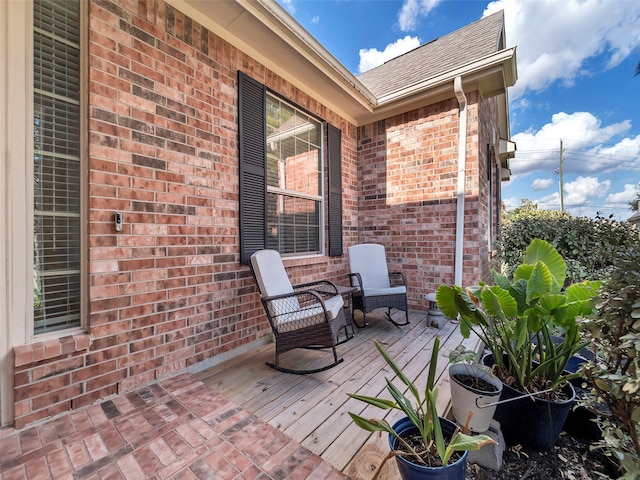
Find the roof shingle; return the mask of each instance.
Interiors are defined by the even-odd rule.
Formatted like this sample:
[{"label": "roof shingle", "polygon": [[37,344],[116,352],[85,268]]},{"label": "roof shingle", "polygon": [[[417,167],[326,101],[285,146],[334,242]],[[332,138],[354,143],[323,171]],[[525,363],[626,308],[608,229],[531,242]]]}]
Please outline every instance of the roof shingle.
[{"label": "roof shingle", "polygon": [[499,51],[504,48],[503,30],[504,20],[503,11],[499,11],[451,33],[427,43],[413,50],[393,59],[358,76],[359,80],[378,98],[397,91]]}]

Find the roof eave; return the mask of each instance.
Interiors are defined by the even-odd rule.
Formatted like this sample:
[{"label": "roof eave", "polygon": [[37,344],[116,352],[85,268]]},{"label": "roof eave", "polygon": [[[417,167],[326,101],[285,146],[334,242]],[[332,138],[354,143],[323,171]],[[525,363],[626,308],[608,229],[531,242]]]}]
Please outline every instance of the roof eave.
[{"label": "roof eave", "polygon": [[464,90],[478,90],[483,99],[499,95],[500,137],[510,139],[507,89],[514,85],[517,79],[516,56],[516,47],[511,47],[481,58],[475,61],[455,68],[386,95],[382,95],[378,100],[378,106],[374,109],[372,122],[416,108],[453,97],[453,81],[458,76],[462,77]]},{"label": "roof eave", "polygon": [[350,72],[293,19],[282,7],[272,0],[241,0],[213,2],[209,0],[166,0],[169,4],[201,24],[213,33],[235,47],[343,117],[354,123],[372,112],[377,102],[375,96]]},{"label": "roof eave", "polygon": [[391,93],[385,95],[381,95],[378,99],[378,107],[380,108],[404,98],[414,96],[422,92],[426,93],[443,85],[449,84],[458,76],[462,77],[464,81],[476,81],[484,75],[492,73],[496,71],[496,67],[499,67],[503,75],[502,85],[496,90],[503,91],[509,87],[514,85],[517,78],[517,74],[515,64],[515,55],[516,47],[512,47],[487,56],[470,63],[463,65],[424,80]]}]

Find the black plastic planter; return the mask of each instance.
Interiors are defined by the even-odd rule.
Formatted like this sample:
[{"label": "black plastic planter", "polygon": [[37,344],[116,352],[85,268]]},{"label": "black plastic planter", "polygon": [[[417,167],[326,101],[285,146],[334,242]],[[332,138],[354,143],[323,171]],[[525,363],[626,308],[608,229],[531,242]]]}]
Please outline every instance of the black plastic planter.
[{"label": "black plastic planter", "polygon": [[[568,415],[575,402],[575,391],[569,382],[562,388],[568,400],[559,402],[527,396],[522,392],[508,385],[504,386],[494,417],[500,424],[502,433],[508,446],[522,444],[539,451],[546,451],[553,448],[562,430]],[[490,366],[494,364],[492,355],[487,355],[482,359],[485,365]]]}]

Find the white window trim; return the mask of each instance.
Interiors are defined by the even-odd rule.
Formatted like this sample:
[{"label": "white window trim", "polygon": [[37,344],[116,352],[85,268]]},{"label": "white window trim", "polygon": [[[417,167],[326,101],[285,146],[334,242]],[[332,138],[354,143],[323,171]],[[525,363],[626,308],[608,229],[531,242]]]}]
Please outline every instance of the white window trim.
[{"label": "white window trim", "polygon": [[[0,1],[0,80],[0,143],[4,148],[0,155],[0,274],[0,426],[13,421],[13,382],[14,368],[13,347],[85,332],[87,327],[88,260],[87,251],[87,221],[81,223],[81,263],[83,267],[81,294],[81,312],[82,326],[34,336],[33,299],[33,131],[33,3],[29,1]],[[80,2],[82,19],[81,98],[87,99],[88,2]],[[82,174],[81,198],[88,199],[87,132],[87,101],[82,112]],[[86,219],[89,211],[85,200],[82,204],[81,216]]]}]

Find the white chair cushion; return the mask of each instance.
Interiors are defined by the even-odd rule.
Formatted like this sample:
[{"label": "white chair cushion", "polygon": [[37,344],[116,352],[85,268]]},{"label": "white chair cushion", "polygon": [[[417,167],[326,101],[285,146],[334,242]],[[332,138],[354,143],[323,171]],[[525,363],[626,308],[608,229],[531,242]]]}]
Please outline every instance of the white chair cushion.
[{"label": "white chair cushion", "polygon": [[[309,306],[301,310],[284,314],[277,316],[275,320],[279,330],[282,332],[292,331],[300,327],[296,325],[292,322],[304,320],[308,326],[322,323],[326,321],[322,305],[318,303]],[[343,298],[338,295],[325,300],[325,306],[331,320],[335,319],[344,306]]]},{"label": "white chair cushion", "polygon": [[387,295],[406,294],[406,286],[397,286],[393,287],[378,289],[364,289],[364,296],[380,296]]},{"label": "white chair cushion", "polygon": [[385,251],[384,246],[376,244],[360,244],[348,247],[348,253],[350,269],[350,273],[359,273],[362,278],[362,287],[365,292],[372,290],[390,288],[390,284]]},{"label": "white chair cushion", "polygon": [[[280,254],[274,250],[261,250],[253,253],[250,260],[255,274],[259,289],[262,296],[273,296],[291,293],[294,291],[287,274],[284,268]],[[300,308],[295,297],[290,299],[276,300],[272,302],[275,316],[292,310],[292,302],[295,302],[294,307]]]}]

